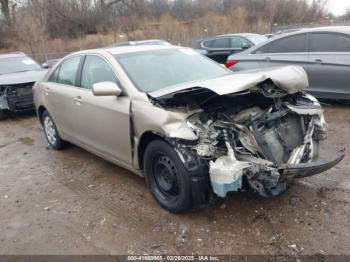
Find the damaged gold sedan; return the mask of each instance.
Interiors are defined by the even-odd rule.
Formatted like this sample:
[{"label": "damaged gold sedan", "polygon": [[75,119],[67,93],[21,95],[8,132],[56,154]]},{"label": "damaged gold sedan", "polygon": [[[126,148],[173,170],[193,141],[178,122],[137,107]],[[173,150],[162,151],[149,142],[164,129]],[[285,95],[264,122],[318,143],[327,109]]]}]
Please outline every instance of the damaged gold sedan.
[{"label": "damaged gold sedan", "polygon": [[179,212],[195,207],[205,206],[217,197],[226,197],[227,193],[244,190],[251,190],[264,197],[274,197],[285,191],[292,180],[317,174],[326,171],[340,162],[344,156],[343,150],[327,159],[319,159],[320,142],[326,138],[326,125],[320,103],[305,92],[309,80],[303,68],[293,66],[261,71],[234,73],[189,49],[176,47],[145,46],[141,47],[123,47],[84,51],[67,56],[48,73],[44,80],[36,84],[34,90],[35,104],[49,144],[56,149],[62,149],[70,142],[145,177],[153,196],[162,207],[172,212]]}]

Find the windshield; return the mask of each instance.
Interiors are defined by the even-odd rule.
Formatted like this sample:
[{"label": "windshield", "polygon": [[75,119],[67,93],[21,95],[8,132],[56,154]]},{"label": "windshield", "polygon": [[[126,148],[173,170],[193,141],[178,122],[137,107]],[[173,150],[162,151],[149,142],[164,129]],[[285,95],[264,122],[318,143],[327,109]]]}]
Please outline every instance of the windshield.
[{"label": "windshield", "polygon": [[23,56],[21,57],[14,57],[0,58],[0,75],[7,74],[15,73],[19,72],[32,71],[41,69],[41,68],[35,61],[28,57]]},{"label": "windshield", "polygon": [[268,38],[262,35],[250,35],[246,36],[246,38],[256,45],[257,45],[268,40]]},{"label": "windshield", "polygon": [[141,91],[146,93],[162,89],[171,86],[181,84],[188,82],[204,80],[218,77],[232,73],[220,65],[199,54],[191,49],[182,49],[170,49],[151,51],[121,54],[115,56],[118,61],[124,69],[135,86]]}]

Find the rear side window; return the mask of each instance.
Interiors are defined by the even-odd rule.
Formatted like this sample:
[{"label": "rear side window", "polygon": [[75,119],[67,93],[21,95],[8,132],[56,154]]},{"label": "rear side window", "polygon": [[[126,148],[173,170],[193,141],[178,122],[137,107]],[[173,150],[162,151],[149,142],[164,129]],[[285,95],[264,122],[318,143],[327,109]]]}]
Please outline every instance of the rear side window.
[{"label": "rear side window", "polygon": [[118,80],[114,72],[111,67],[106,61],[101,58],[97,56],[93,56],[89,55],[91,56],[86,56],[82,72],[81,85],[81,87],[88,89],[91,89],[94,84],[102,82],[112,82],[118,84]]},{"label": "rear side window", "polygon": [[292,53],[307,52],[307,35],[305,34],[298,34],[300,35],[295,35],[276,40],[276,41],[270,43],[257,50],[255,53]]},{"label": "rear side window", "polygon": [[310,52],[350,52],[350,37],[342,34],[330,33],[314,33],[311,35],[310,46]]},{"label": "rear side window", "polygon": [[216,48],[229,48],[231,43],[230,42],[230,38],[218,38],[220,39],[215,39],[213,42],[213,46],[211,47]]},{"label": "rear side window", "polygon": [[76,78],[80,62],[81,58],[80,56],[78,57],[76,57],[70,58],[66,60],[61,64],[58,76],[57,82],[61,84],[70,85],[75,86]]}]

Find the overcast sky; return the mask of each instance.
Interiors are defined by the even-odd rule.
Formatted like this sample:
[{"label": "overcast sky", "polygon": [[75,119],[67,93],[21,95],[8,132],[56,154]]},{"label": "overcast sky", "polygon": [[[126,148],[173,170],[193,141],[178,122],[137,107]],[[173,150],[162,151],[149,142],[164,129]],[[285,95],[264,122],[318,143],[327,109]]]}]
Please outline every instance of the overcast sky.
[{"label": "overcast sky", "polygon": [[329,4],[329,10],[335,15],[342,15],[347,11],[345,10],[350,9],[350,0],[328,0]]}]

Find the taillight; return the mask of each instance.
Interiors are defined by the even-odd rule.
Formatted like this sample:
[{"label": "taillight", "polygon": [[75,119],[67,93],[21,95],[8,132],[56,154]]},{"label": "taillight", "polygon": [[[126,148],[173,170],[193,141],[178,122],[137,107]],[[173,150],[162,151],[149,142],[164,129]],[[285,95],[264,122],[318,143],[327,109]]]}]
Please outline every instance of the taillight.
[{"label": "taillight", "polygon": [[228,60],[225,65],[227,69],[228,67],[228,69],[231,68],[238,63],[238,61],[232,60]]}]

